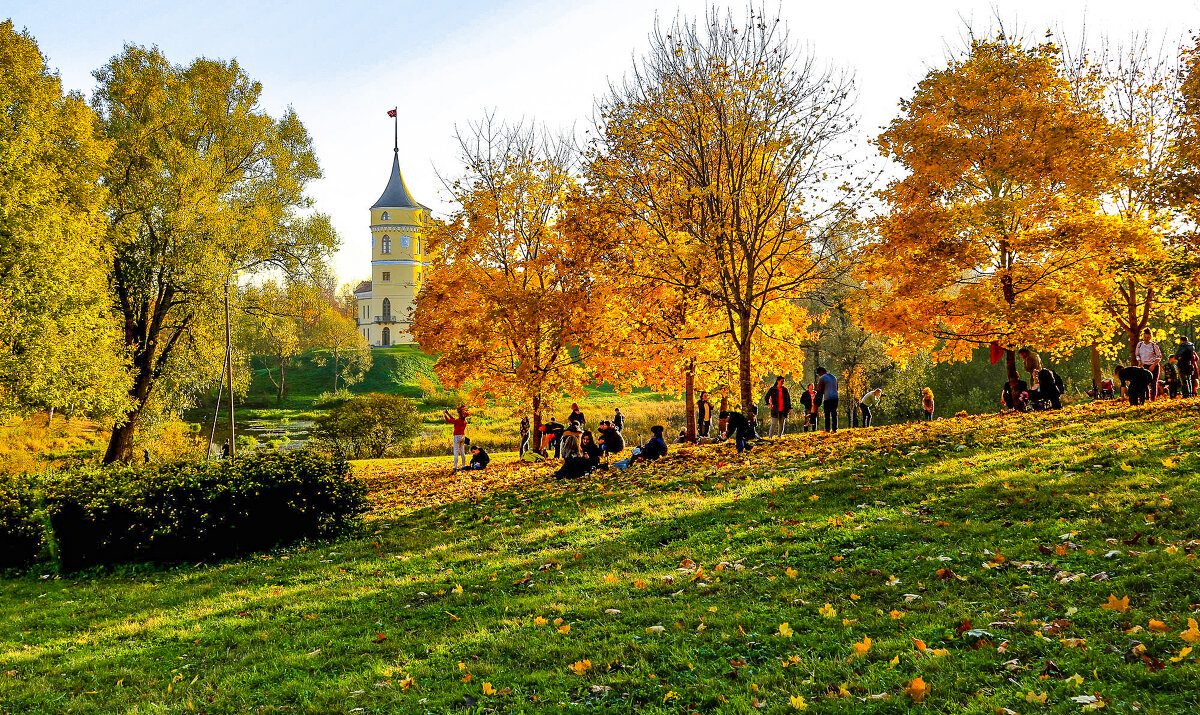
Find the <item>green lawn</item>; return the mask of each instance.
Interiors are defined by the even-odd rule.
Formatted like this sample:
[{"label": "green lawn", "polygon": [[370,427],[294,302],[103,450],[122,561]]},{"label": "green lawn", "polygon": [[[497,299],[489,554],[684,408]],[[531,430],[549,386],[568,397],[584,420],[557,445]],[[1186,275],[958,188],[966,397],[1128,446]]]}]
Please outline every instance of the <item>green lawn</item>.
[{"label": "green lawn", "polygon": [[[1080,405],[1058,414],[978,417],[786,439],[739,458],[728,446],[674,451],[665,463],[565,484],[547,479],[548,468],[498,464],[485,481],[446,480],[444,462],[372,462],[360,468],[378,495],[362,536],[227,563],[61,577],[32,573],[0,581],[0,711],[16,713],[296,713],[587,712],[592,713],[793,712],[801,697],[808,712],[1075,713],[1101,705],[1113,712],[1177,713],[1200,712],[1200,688],[1188,621],[1200,607],[1200,578],[1193,555],[1200,511],[1200,401],[1152,406]],[[915,704],[908,688],[917,676],[930,688],[924,703]]]}]

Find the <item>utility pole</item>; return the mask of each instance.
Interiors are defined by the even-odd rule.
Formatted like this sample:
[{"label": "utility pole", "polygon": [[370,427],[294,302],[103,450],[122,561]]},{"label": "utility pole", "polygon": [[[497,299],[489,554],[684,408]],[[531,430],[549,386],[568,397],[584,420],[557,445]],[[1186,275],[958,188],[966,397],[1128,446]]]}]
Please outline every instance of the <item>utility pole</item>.
[{"label": "utility pole", "polygon": [[232,373],[232,359],[230,325],[230,316],[229,301],[230,283],[233,277],[232,275],[226,279],[225,288],[224,308],[225,314],[225,341],[226,363],[226,380],[228,389],[229,433],[230,457],[236,457],[236,441]]}]

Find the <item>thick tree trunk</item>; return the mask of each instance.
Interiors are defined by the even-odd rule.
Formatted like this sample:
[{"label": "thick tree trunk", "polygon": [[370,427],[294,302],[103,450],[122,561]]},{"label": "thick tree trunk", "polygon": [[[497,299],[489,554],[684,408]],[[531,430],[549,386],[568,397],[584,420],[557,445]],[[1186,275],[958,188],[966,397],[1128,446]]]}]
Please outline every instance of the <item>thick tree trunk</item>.
[{"label": "thick tree trunk", "polygon": [[114,427],[110,436],[110,441],[103,460],[106,465],[119,461],[126,462],[131,461],[133,454],[133,437],[137,427],[140,413],[149,396],[153,381],[152,357],[144,351],[134,356],[134,367],[136,371],[133,384],[129,394],[134,407],[126,412],[123,420]]},{"label": "thick tree trunk", "polygon": [[1017,384],[1019,380],[1019,375],[1018,371],[1015,351],[1011,349],[1006,349],[1005,352],[1007,374],[1015,404],[1017,393]]},{"label": "thick tree trunk", "polygon": [[540,453],[541,443],[541,437],[540,428],[542,423],[540,409],[541,411],[542,401],[539,394],[533,397],[532,406],[532,410],[533,414],[530,437],[530,446],[532,451]]},{"label": "thick tree trunk", "polygon": [[686,433],[689,441],[695,442],[697,438],[697,429],[694,392],[695,374],[695,362],[692,358],[689,362],[685,372],[685,409],[686,413],[685,417]]}]

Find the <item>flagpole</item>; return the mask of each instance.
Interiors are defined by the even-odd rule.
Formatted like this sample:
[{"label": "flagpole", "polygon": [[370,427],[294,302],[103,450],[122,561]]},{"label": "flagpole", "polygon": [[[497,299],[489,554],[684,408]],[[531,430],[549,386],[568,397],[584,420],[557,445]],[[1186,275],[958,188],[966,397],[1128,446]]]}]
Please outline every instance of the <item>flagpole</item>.
[{"label": "flagpole", "polygon": [[394,152],[398,153],[398,106],[393,109],[394,129]]}]

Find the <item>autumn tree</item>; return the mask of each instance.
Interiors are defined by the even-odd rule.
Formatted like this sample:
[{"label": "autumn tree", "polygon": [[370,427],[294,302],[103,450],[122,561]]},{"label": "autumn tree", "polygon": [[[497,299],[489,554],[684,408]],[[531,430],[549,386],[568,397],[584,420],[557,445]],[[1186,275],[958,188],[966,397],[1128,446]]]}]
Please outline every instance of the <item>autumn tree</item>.
[{"label": "autumn tree", "polygon": [[1126,148],[1124,136],[1097,110],[1095,97],[1081,98],[1063,71],[1059,49],[1049,42],[1027,48],[1018,40],[1001,35],[990,39],[973,38],[967,51],[927,74],[877,141],[881,153],[897,162],[905,173],[880,192],[888,211],[874,223],[878,237],[860,253],[859,274],[871,290],[866,312],[867,327],[888,338],[893,352],[911,354],[922,349],[935,351],[940,359],[966,359],[973,347],[997,341],[1006,347],[1008,378],[1018,380],[1014,349],[1024,345],[1058,352],[1088,341],[1086,330],[1096,320],[1109,285],[1093,266],[1104,261],[1121,225],[1100,215],[1097,199],[1113,184]]},{"label": "autumn tree", "polygon": [[[1177,57],[1163,45],[1155,47],[1146,35],[1135,35],[1126,45],[1103,40],[1097,49],[1079,48],[1066,52],[1067,68],[1083,97],[1094,96],[1099,110],[1126,136],[1130,149],[1116,167],[1116,177],[1102,197],[1100,209],[1117,221],[1118,230],[1109,233],[1119,243],[1110,247],[1105,260],[1096,263],[1096,269],[1109,278],[1110,287],[1102,306],[1122,331],[1132,360],[1143,330],[1153,323],[1173,323],[1188,319],[1191,300],[1180,300],[1191,292],[1190,261],[1176,240],[1182,226],[1170,206],[1170,188],[1174,161],[1170,146],[1184,121],[1185,108],[1179,103],[1180,81]],[[1103,325],[1097,332],[1106,339],[1109,333]]]},{"label": "autumn tree", "polygon": [[1198,241],[1197,228],[1200,224],[1200,36],[1193,36],[1190,42],[1181,47],[1178,72],[1179,90],[1176,100],[1180,121],[1171,142],[1173,162],[1169,197],[1171,204],[1188,221],[1189,231],[1185,241],[1193,253]]},{"label": "autumn tree", "polygon": [[186,66],[171,65],[157,48],[128,46],[95,74],[99,84],[92,101],[114,150],[102,177],[107,192],[108,238],[114,246],[109,279],[112,308],[119,320],[130,361],[129,406],[114,427],[104,461],[129,460],[138,423],[169,407],[181,407],[218,377],[223,362],[222,301],[227,281],[265,269],[289,270],[330,252],[337,242],[326,222],[304,213],[311,205],[303,190],[320,172],[308,133],[291,109],[275,120],[259,107],[261,85],[249,78],[235,61],[196,60]]},{"label": "autumn tree", "polygon": [[0,409],[19,411],[72,407],[89,413],[115,414],[122,406],[126,384],[119,334],[107,317],[106,278],[111,249],[105,237],[104,192],[98,181],[111,149],[101,134],[98,118],[77,93],[63,94],[60,78],[49,70],[32,36],[15,31],[11,20],[0,23]]},{"label": "autumn tree", "polygon": [[815,57],[799,52],[779,21],[751,11],[744,23],[712,12],[703,23],[678,17],[668,30],[657,26],[650,36],[650,47],[628,76],[599,101],[596,135],[589,159],[589,187],[637,218],[647,230],[630,234],[640,258],[627,267],[630,273],[666,286],[709,306],[721,321],[710,338],[726,341],[737,361],[738,391],[743,410],[756,403],[755,386],[764,374],[800,371],[803,354],[799,344],[811,319],[798,301],[820,292],[843,274],[844,227],[853,220],[860,184],[842,150],[848,148],[854,127],[852,78],[846,73],[821,66]]},{"label": "autumn tree", "polygon": [[563,393],[579,395],[589,376],[583,364],[610,342],[606,337],[622,318],[609,312],[605,304],[606,288],[596,284],[592,266],[601,253],[566,239],[560,222],[575,182],[571,173],[577,158],[571,142],[526,123],[507,124],[489,116],[457,132],[462,174],[443,183],[457,206],[445,221],[435,221],[429,235],[433,263],[414,305],[413,336],[424,351],[438,356],[434,368],[441,382],[452,389],[469,388],[475,397],[490,397],[520,410],[531,410],[536,430],[543,410],[554,406]]}]

